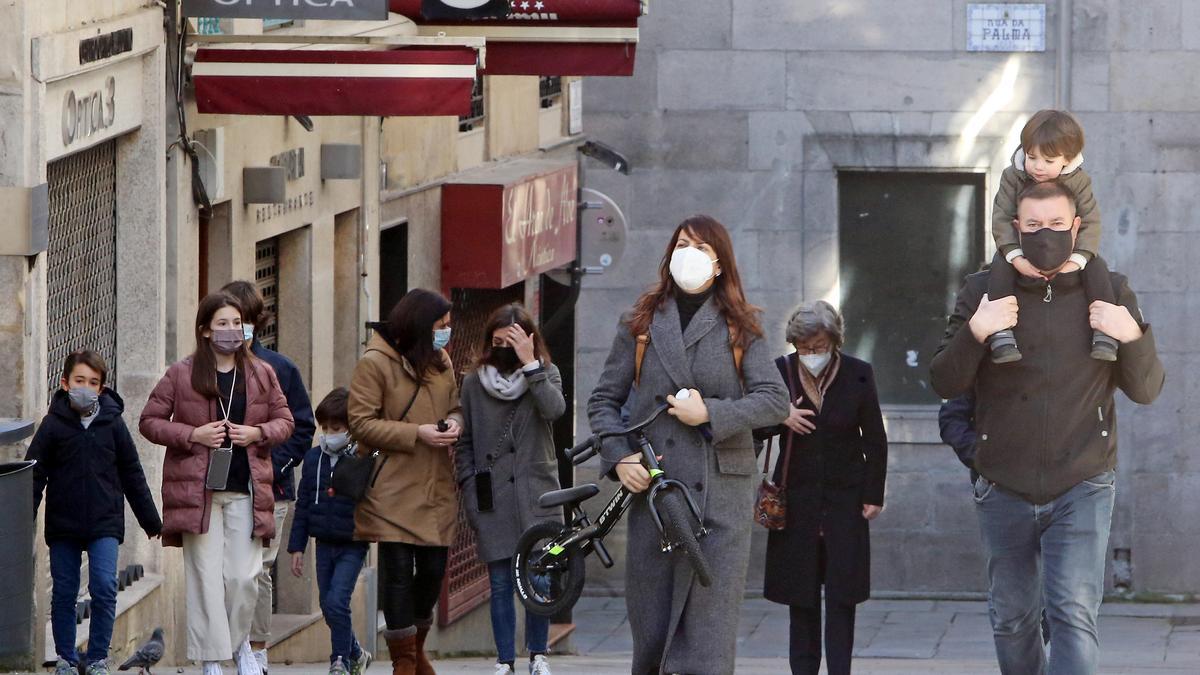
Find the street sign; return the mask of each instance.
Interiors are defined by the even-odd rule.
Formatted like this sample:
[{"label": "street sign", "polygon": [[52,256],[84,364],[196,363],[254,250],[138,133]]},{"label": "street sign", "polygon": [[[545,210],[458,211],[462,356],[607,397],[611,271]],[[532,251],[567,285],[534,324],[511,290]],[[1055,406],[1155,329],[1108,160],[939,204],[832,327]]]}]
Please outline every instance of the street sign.
[{"label": "street sign", "polygon": [[244,18],[285,19],[347,20],[388,20],[388,0],[183,0],[183,15],[190,17]]},{"label": "street sign", "polygon": [[972,3],[967,5],[967,50],[989,52],[1045,52],[1046,22],[1046,5],[1042,3],[1009,4],[1005,3]]}]

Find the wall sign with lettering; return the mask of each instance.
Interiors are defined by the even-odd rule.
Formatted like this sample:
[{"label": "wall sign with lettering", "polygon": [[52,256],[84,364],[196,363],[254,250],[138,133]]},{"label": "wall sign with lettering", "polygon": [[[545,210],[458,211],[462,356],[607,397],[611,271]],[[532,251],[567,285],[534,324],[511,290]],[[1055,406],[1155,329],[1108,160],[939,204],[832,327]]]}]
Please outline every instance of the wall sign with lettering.
[{"label": "wall sign with lettering", "polygon": [[43,118],[47,161],[81,150],[139,127],[143,118],[142,64],[140,60],[129,60],[109,68],[105,68],[46,84],[46,113]]},{"label": "wall sign with lettering", "polygon": [[388,19],[388,0],[183,0],[183,15],[191,17],[290,19],[342,20],[358,20],[381,21]]},{"label": "wall sign with lettering", "polygon": [[1042,3],[1005,4],[1001,3],[972,3],[967,5],[967,51],[1005,52],[1045,52],[1046,22],[1046,5]]}]

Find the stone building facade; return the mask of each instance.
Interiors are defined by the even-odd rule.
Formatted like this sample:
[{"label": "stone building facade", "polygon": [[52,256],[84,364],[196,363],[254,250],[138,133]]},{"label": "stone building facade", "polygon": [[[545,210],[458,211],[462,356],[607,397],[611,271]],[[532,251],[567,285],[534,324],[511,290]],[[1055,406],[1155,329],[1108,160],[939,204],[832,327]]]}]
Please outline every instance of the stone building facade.
[{"label": "stone building facade", "polygon": [[[1153,406],[1138,407],[1119,397],[1119,489],[1110,547],[1110,586],[1139,596],[1189,596],[1200,589],[1200,567],[1186,564],[1200,545],[1200,506],[1190,496],[1200,479],[1200,456],[1192,448],[1200,417],[1190,406],[1200,365],[1196,343],[1196,277],[1187,261],[1200,252],[1199,222],[1189,207],[1200,168],[1200,96],[1187,78],[1200,58],[1200,4],[1183,0],[1045,2],[1045,51],[984,53],[969,50],[966,0],[799,2],[791,0],[658,0],[642,28],[642,46],[633,80],[589,80],[585,98],[590,133],[630,155],[632,176],[598,174],[588,182],[624,202],[632,226],[626,256],[612,273],[587,279],[581,303],[579,413],[611,342],[616,316],[649,281],[671,229],[690,212],[710,212],[730,227],[752,301],[764,306],[771,344],[783,353],[782,325],[788,309],[800,300],[829,299],[846,309],[852,349],[864,349],[881,375],[891,448],[886,511],[873,525],[873,587],[878,594],[951,596],[985,591],[985,574],[965,470],[938,438],[936,397],[920,388],[958,281],[945,270],[967,270],[991,255],[987,224],[1000,172],[1008,164],[1024,121],[1037,109],[1061,106],[1074,111],[1086,130],[1085,163],[1103,214],[1102,256],[1129,278],[1154,329],[1167,373],[1167,388]],[[960,180],[966,206],[924,200],[921,185]],[[882,217],[854,199],[875,189],[900,198]],[[926,240],[926,226],[958,222],[954,242]],[[937,293],[911,296],[925,274],[939,275]],[[620,569],[595,578],[596,591],[621,586]],[[888,307],[921,305],[922,317],[888,315]],[[887,337],[922,338],[919,348]],[[875,237],[891,246],[885,253],[871,248]],[[1061,74],[1066,100],[1055,100]],[[750,578],[762,574],[758,555]],[[930,214],[924,227],[914,211]],[[915,184],[902,174],[927,176]]]}]

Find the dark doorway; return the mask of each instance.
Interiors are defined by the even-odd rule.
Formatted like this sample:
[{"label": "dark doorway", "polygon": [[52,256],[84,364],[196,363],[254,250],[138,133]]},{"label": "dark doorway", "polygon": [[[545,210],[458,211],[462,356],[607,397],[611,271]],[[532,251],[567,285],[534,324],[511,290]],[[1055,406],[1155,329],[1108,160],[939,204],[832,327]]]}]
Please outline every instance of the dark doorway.
[{"label": "dark doorway", "polygon": [[889,404],[937,404],[940,400],[929,386],[929,364],[945,328],[946,318],[965,275],[978,270],[984,258],[985,214],[985,175],[968,173],[873,172],[839,171],[839,239],[841,307],[846,323],[846,352],[873,363],[882,403]]},{"label": "dark doorway", "polygon": [[390,226],[385,226],[380,233],[379,255],[380,253],[379,309],[378,320],[383,321],[394,306],[405,294],[408,290],[407,264],[408,260],[408,222],[403,222]]}]

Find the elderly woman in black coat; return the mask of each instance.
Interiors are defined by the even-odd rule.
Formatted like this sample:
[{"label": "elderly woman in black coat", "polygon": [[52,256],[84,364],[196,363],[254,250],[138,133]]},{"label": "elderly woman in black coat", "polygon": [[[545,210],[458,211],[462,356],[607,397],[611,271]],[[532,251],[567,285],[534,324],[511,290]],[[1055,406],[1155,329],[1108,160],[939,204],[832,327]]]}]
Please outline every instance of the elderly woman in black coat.
[{"label": "elderly woman in black coat", "polygon": [[869,521],[880,514],[884,502],[887,444],[872,368],[868,363],[841,353],[844,337],[842,316],[827,302],[804,303],[792,313],[786,328],[786,338],[797,350],[775,361],[788,387],[792,408],[784,425],[758,431],[759,438],[780,435],[781,451],[774,474],[775,484],[785,484],[787,499],[786,528],[769,532],[767,545],[764,596],[769,600],[790,606],[790,661],[793,674],[818,674],[821,660],[821,601],[823,584],[826,614],[825,647],[828,674],[837,675],[850,672],[856,605],[868,599],[870,592]]}]

